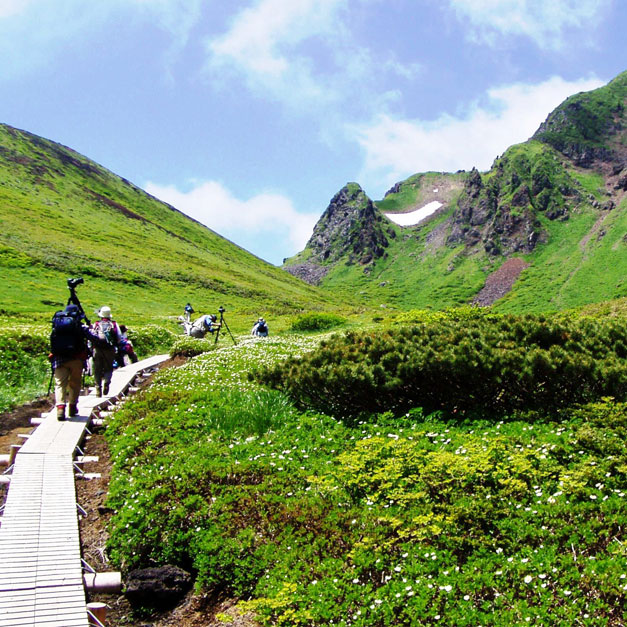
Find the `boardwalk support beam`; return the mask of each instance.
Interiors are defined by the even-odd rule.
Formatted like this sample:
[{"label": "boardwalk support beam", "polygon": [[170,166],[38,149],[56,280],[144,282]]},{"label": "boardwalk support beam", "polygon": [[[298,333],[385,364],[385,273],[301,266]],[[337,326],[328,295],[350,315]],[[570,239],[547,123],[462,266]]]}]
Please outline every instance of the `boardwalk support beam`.
[{"label": "boardwalk support beam", "polygon": [[83,574],[84,583],[86,590],[90,592],[111,593],[119,593],[122,588],[121,572],[112,571],[107,572],[88,572]]}]

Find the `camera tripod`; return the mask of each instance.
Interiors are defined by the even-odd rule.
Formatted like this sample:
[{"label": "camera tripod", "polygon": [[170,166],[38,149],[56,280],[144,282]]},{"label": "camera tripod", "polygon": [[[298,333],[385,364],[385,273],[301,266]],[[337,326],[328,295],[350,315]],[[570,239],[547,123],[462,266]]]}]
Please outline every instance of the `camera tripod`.
[{"label": "camera tripod", "polygon": [[70,295],[68,299],[67,305],[73,304],[77,306],[81,314],[87,325],[91,325],[76,293],[76,286],[85,282],[82,277],[80,278],[71,278],[67,279],[67,284],[70,291]]},{"label": "camera tripod", "polygon": [[226,328],[235,346],[236,342],[224,317],[224,313],[225,311],[224,307],[220,306],[218,310],[220,314],[220,326],[218,326],[215,338],[215,343],[217,343],[222,325]]}]

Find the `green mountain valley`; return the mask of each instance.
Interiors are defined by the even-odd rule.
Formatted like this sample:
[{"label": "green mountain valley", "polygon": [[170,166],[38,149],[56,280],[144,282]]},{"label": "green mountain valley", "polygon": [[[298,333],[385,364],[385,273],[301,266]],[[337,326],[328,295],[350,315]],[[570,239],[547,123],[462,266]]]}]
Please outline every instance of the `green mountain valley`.
[{"label": "green mountain valley", "polygon": [[[77,292],[88,315],[106,303],[124,324],[140,358],[168,352],[169,362],[93,429],[84,454],[101,456],[102,471],[80,525],[96,540],[82,544],[97,570],[119,570],[125,583],[151,569],[175,569],[188,584],[175,594],[165,586],[143,599],[89,593],[110,606],[112,624],[132,626],[236,627],[548,626],[623,627],[627,620],[627,96],[627,71],[602,88],[566,99],[527,142],[510,147],[487,172],[421,172],[395,184],[382,200],[372,201],[357,182],[346,183],[323,212],[305,249],[276,268],[69,148],[10,126],[0,124],[0,442],[13,443],[29,424],[28,402],[54,403],[48,391],[50,318],[68,302],[68,277],[83,277]],[[230,332],[200,340],[184,335],[178,319],[188,301],[200,315],[225,307]],[[269,337],[252,337],[251,325],[262,314],[269,321]]]}]

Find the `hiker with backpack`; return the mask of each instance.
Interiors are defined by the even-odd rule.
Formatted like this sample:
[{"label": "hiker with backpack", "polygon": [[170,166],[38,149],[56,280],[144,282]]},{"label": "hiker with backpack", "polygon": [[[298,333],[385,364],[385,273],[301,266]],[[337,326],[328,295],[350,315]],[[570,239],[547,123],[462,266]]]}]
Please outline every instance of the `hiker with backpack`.
[{"label": "hiker with backpack", "polygon": [[185,305],[184,310],[184,319],[187,323],[191,323],[191,314],[195,313],[192,306],[189,302]]},{"label": "hiker with backpack", "polygon": [[118,349],[121,339],[121,335],[117,322],[111,318],[111,309],[107,306],[102,306],[98,313],[99,319],[92,326],[92,330],[98,340],[93,344],[94,348],[93,363],[93,372],[96,388],[97,396],[108,395],[110,384]]},{"label": "hiker with backpack", "polygon": [[119,325],[120,337],[120,341],[117,348],[118,352],[117,361],[119,367],[124,367],[125,363],[125,356],[128,356],[131,363],[137,363],[138,359],[132,344],[127,335],[127,328],[124,324]]},{"label": "hiker with backpack", "polygon": [[88,341],[96,342],[97,338],[83,322],[84,315],[76,304],[68,304],[64,310],[55,312],[52,321],[52,329],[50,337],[50,358],[55,384],[55,401],[57,412],[57,419],[61,421],[66,420],[66,403],[68,407],[68,416],[72,417],[78,415],[78,408],[77,404],[82,385],[82,374],[88,355]]},{"label": "hiker with backpack", "polygon": [[267,324],[264,318],[260,317],[253,326],[251,331],[251,335],[259,337],[267,337],[269,333],[269,329]]}]

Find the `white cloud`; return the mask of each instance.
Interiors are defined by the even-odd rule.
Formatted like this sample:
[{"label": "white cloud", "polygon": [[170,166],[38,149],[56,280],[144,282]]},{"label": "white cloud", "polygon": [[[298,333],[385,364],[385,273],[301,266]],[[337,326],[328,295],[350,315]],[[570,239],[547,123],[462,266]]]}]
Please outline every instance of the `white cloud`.
[{"label": "white cloud", "polygon": [[488,42],[493,42],[495,34],[508,35],[519,35],[528,37],[542,48],[557,49],[563,46],[563,34],[569,29],[588,29],[600,20],[605,11],[611,5],[611,0],[449,0],[452,7],[463,21],[469,20],[474,32]]},{"label": "white cloud", "polygon": [[171,61],[173,54],[185,44],[190,31],[200,16],[201,0],[108,0],[104,2],[86,2],[82,0],[0,0],[0,79],[18,76],[28,71],[48,64],[57,52],[70,42],[74,45],[78,42],[88,41],[91,34],[112,19],[127,19],[138,16],[156,25],[171,36],[171,47],[164,51],[167,60]]},{"label": "white cloud", "polygon": [[314,76],[313,59],[299,47],[305,43],[317,38],[316,46],[324,46],[323,39],[339,28],[338,15],[346,0],[301,0],[287,2],[283,0],[262,0],[253,7],[241,11],[233,22],[230,30],[221,36],[208,42],[207,47],[210,57],[210,68],[222,71],[227,68],[244,77],[249,88],[253,90],[260,90],[278,100],[289,102],[295,99],[315,101],[327,100],[331,95]]},{"label": "white cloud", "polygon": [[121,5],[131,7],[136,6],[143,9],[148,18],[156,20],[160,27],[172,35],[175,49],[179,49],[187,43],[190,31],[199,20],[201,16],[202,0],[117,0]]},{"label": "white cloud", "polygon": [[495,158],[511,145],[527,140],[555,107],[571,94],[599,87],[604,83],[596,78],[569,82],[557,76],[537,85],[517,84],[493,88],[487,92],[487,106],[473,101],[464,116],[443,115],[434,121],[410,120],[380,114],[371,124],[351,128],[365,153],[365,165],[360,177],[370,194],[373,186],[380,195],[392,184],[414,173],[428,171],[453,171],[475,167],[482,170],[488,169]]},{"label": "white cloud", "polygon": [[[272,193],[262,193],[245,200],[238,199],[219,182],[209,181],[198,184],[189,191],[183,192],[172,186],[163,186],[153,183],[147,183],[145,187],[146,191],[166,202],[220,234],[240,245],[243,240],[257,242],[246,247],[252,252],[273,262],[279,263],[282,257],[286,257],[303,249],[311,234],[319,215],[303,214],[296,211],[288,198],[280,194]],[[267,251],[270,238],[276,249],[271,260]]]},{"label": "white cloud", "polygon": [[355,41],[348,23],[349,7],[355,12],[359,3],[373,0],[261,0],[254,5],[239,12],[227,33],[207,41],[208,69],[221,78],[229,71],[244,79],[248,88],[285,104],[298,106],[301,110],[312,108],[319,110],[326,104],[341,102],[359,84],[363,90],[375,74],[389,73],[406,79],[413,77],[420,68],[418,64],[401,65],[390,51],[373,51]]},{"label": "white cloud", "polygon": [[19,14],[23,12],[27,7],[30,4],[31,0],[0,0],[0,19]]}]

